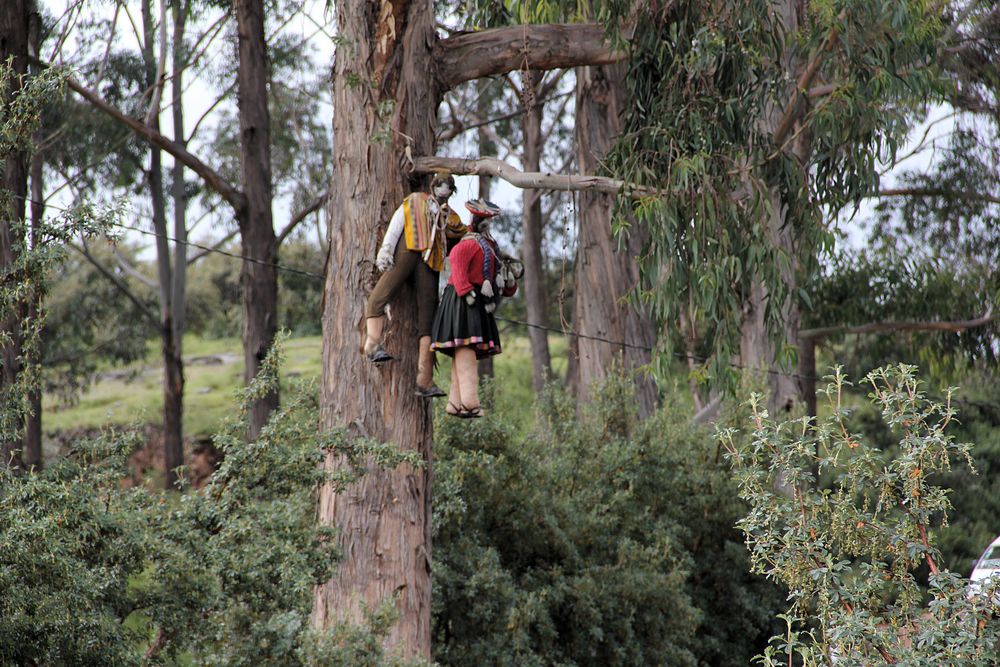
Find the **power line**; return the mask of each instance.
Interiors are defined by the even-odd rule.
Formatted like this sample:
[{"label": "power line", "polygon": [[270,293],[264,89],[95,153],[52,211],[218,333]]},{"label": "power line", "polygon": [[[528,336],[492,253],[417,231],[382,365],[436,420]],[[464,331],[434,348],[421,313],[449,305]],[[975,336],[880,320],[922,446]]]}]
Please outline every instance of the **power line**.
[{"label": "power line", "polygon": [[[625,347],[653,353],[656,347],[640,345],[576,332],[558,328],[495,316],[496,320],[531,328],[539,329],[572,337],[602,342],[620,347]],[[763,369],[753,368],[730,361],[726,365],[732,368],[754,372],[818,381],[823,379],[817,376],[810,376],[795,372],[784,372],[771,369]],[[703,363],[707,362],[711,358],[677,352],[674,352],[670,355],[682,360]]]},{"label": "power line", "polygon": [[[325,276],[316,273],[254,258],[190,241],[183,241],[169,235],[120,223],[111,223],[112,226],[137,232],[149,236],[165,239],[174,243],[194,247],[209,253],[216,253],[231,258],[271,267],[277,270],[304,276],[323,281]],[[495,316],[497,320],[529,328],[533,328],[572,337],[600,342],[614,346],[635,349],[650,353],[655,351],[654,347],[606,338],[528,322]],[[764,372],[770,375],[780,375],[817,381],[823,378],[791,372],[787,373],[770,369],[754,369],[731,361],[725,364],[732,368],[754,372]],[[686,361],[707,362],[710,358],[675,352],[671,356]],[[43,204],[47,207],[64,212],[70,211],[56,206]]]},{"label": "power line", "polygon": [[324,276],[316,273],[246,256],[238,253],[233,253],[217,248],[190,241],[183,241],[165,234],[119,223],[112,223],[113,226],[168,240],[174,243],[194,247],[210,253],[217,253],[231,258],[274,268],[278,270],[305,276],[324,281]]}]

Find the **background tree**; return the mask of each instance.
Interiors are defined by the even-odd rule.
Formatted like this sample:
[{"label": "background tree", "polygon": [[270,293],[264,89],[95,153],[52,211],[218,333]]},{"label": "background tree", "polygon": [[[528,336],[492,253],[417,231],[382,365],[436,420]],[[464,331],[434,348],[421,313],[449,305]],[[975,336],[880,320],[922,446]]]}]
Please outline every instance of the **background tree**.
[{"label": "background tree", "polygon": [[[643,298],[662,323],[672,327],[681,321],[710,323],[712,359],[706,368],[718,379],[731,374],[725,369],[738,356],[740,365],[762,371],[769,384],[771,411],[799,400],[792,372],[802,277],[815,269],[815,255],[833,242],[822,223],[825,214],[869,192],[876,179],[874,155],[892,155],[907,128],[905,100],[931,93],[939,80],[934,69],[910,70],[914,65],[933,61],[941,34],[937,17],[915,6],[893,14],[870,4],[802,13],[795,3],[786,3],[774,13],[766,3],[747,2],[728,12],[712,6],[685,4],[647,10],[636,23],[628,84],[630,103],[623,136],[609,159],[613,175],[656,192],[630,208],[650,233],[649,251],[642,256]],[[887,31],[900,36],[892,53],[877,49]],[[905,69],[911,73],[903,83],[890,73]],[[673,338],[661,337],[664,351],[671,352]]]},{"label": "background tree", "polygon": [[[606,194],[581,193],[575,275],[574,332],[582,335],[571,342],[575,375],[569,379],[578,396],[585,401],[589,399],[592,385],[601,381],[617,366],[635,376],[640,417],[655,412],[658,400],[657,384],[647,373],[656,339],[656,326],[651,314],[641,305],[627,302],[630,294],[640,281],[637,259],[648,243],[648,234],[642,226],[632,226],[613,219],[614,198]],[[602,163],[622,130],[622,121],[628,101],[623,83],[627,68],[621,64],[595,68],[582,68],[577,71],[576,116],[577,161],[581,175],[603,172]],[[615,238],[616,226],[621,236]]]},{"label": "background tree", "polygon": [[[38,100],[19,101],[28,68],[29,17],[34,6],[27,0],[5,3],[0,13],[0,83],[0,110],[3,114],[3,135],[0,139],[0,160],[2,165],[3,187],[0,193],[0,274],[11,279],[16,273],[19,257],[24,253],[26,240],[26,202],[28,191],[28,162],[30,135],[26,130],[35,119],[30,116],[38,111],[30,106]],[[31,293],[15,297],[16,302],[5,303],[0,324],[0,401],[14,406],[24,400],[18,381],[22,368],[22,336],[20,319],[27,304],[24,299],[32,300]],[[0,466],[20,467],[22,463],[21,449],[24,411],[12,411],[0,428]]]}]

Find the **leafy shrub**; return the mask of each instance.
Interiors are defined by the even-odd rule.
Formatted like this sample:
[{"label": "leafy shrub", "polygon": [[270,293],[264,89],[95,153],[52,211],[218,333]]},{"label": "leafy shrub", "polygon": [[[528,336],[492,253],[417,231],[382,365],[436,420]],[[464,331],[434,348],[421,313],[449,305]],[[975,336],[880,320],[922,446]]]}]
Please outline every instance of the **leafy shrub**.
[{"label": "leafy shrub", "polygon": [[[226,455],[221,468],[202,491],[179,494],[154,494],[144,489],[120,488],[126,458],[136,443],[129,435],[110,432],[96,441],[79,443],[71,454],[39,473],[16,476],[4,468],[0,473],[0,627],[0,664],[91,665],[124,665],[186,657],[205,665],[374,665],[386,662],[379,645],[392,619],[388,609],[374,611],[370,628],[340,628],[320,634],[309,627],[313,586],[329,578],[335,563],[331,529],[315,525],[315,491],[320,483],[344,484],[349,479],[328,479],[319,464],[326,451],[334,450],[356,460],[370,453],[393,466],[403,458],[393,447],[361,441],[348,442],[340,431],[317,434],[318,416],[314,390],[307,386],[285,394],[286,402],[253,443],[244,442],[245,419],[237,419],[214,442]],[[277,357],[272,354],[246,397],[277,382]]]},{"label": "leafy shrub", "polygon": [[776,588],[749,574],[748,559],[733,523],[744,512],[710,437],[667,410],[640,425],[635,417],[631,382],[617,377],[595,394],[601,397],[580,420],[573,400],[553,389],[540,402],[536,429],[517,441],[508,421],[493,415],[470,423],[443,418],[435,445],[434,584],[434,655],[442,665],[744,665],[764,645],[779,598]]},{"label": "leafy shrub", "polygon": [[[784,616],[786,632],[774,638],[762,658],[763,664],[842,665],[900,664],[915,665],[995,665],[1000,647],[1000,625],[990,602],[991,592],[969,597],[966,580],[943,567],[933,531],[944,523],[951,508],[946,492],[932,481],[934,475],[950,469],[952,462],[969,463],[969,445],[956,443],[946,430],[956,414],[948,398],[943,405],[926,398],[912,366],[903,365],[871,372],[864,380],[873,389],[869,397],[898,444],[890,455],[848,430],[843,392],[849,383],[838,369],[827,390],[831,414],[811,428],[808,418],[775,424],[759,406],[759,396],[751,400],[753,433],[743,441],[730,429],[721,434],[750,511],[740,524],[747,536],[754,570],[787,585],[792,606]],[[831,489],[816,484],[816,474],[836,480]],[[775,494],[775,482],[781,478],[791,495]],[[927,589],[920,587],[920,569],[929,572]]]}]

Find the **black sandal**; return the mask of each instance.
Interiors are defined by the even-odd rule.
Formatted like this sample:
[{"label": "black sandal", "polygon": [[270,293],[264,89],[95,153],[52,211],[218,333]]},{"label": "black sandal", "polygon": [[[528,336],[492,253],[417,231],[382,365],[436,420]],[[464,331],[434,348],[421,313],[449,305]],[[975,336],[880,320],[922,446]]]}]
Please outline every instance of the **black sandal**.
[{"label": "black sandal", "polygon": [[[445,411],[446,415],[454,417],[460,417],[461,409],[453,403],[449,401],[447,404]],[[454,410],[454,412],[449,411],[448,407]]]},{"label": "black sandal", "polygon": [[447,396],[447,393],[432,383],[429,387],[424,388],[417,385],[415,392],[415,395],[422,398],[434,398]]},{"label": "black sandal", "polygon": [[468,408],[462,404],[459,409],[457,416],[464,419],[479,418],[484,417],[484,413],[480,405],[470,408]]},{"label": "black sandal", "polygon": [[371,362],[375,364],[379,364],[394,360],[396,358],[391,355],[380,345],[377,345],[371,352],[366,354],[366,358]]}]

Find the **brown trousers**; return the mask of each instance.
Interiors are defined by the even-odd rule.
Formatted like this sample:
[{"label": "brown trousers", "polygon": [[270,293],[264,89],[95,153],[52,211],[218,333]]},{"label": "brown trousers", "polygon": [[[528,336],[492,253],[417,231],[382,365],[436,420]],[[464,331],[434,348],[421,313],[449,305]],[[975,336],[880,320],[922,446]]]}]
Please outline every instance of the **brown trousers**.
[{"label": "brown trousers", "polygon": [[366,317],[370,318],[383,316],[387,305],[403,284],[408,282],[415,286],[418,316],[418,336],[431,336],[433,322],[438,303],[438,291],[439,273],[429,268],[422,258],[422,252],[409,250],[406,246],[405,235],[401,235],[395,250],[393,267],[380,277],[369,297],[366,308]]}]

